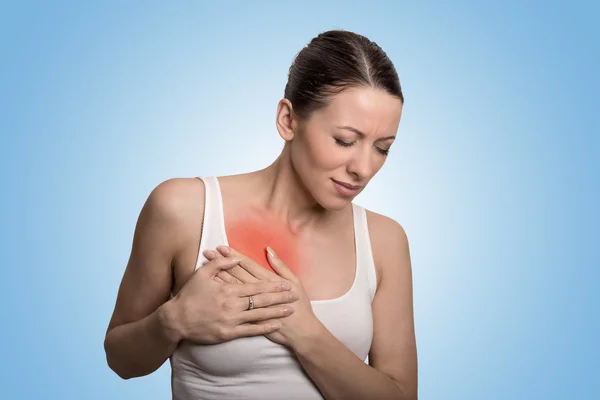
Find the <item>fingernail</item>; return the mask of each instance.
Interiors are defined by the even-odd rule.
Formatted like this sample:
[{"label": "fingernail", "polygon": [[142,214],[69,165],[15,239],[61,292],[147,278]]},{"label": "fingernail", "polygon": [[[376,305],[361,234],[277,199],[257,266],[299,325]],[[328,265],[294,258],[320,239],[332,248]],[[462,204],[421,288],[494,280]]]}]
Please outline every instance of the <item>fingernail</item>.
[{"label": "fingernail", "polygon": [[272,323],[271,325],[271,329],[276,330],[280,328],[282,326],[278,323]]},{"label": "fingernail", "polygon": [[266,249],[268,253],[268,254],[272,256],[272,257],[276,257],[275,253],[268,245]]},{"label": "fingernail", "polygon": [[214,251],[212,250],[205,250],[203,253],[203,254],[207,259],[211,259],[215,257],[216,255]]},{"label": "fingernail", "polygon": [[227,255],[230,253],[230,249],[229,247],[224,245],[221,245],[217,247],[217,250],[222,254],[226,256]]},{"label": "fingernail", "polygon": [[290,283],[286,282],[282,282],[280,286],[282,289],[283,290],[290,290],[291,288],[291,287]]}]

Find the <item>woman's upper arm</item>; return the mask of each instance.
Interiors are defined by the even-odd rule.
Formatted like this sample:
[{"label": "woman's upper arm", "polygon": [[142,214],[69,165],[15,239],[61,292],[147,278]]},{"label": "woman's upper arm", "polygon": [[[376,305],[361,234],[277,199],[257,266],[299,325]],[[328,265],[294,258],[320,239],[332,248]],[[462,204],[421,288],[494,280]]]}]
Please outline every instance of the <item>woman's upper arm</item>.
[{"label": "woman's upper arm", "polygon": [[416,399],[418,382],[416,340],[415,336],[413,306],[412,271],[408,240],[404,229],[395,220],[377,214],[372,217],[373,224],[372,243],[375,262],[381,266],[381,281],[372,304],[374,323],[373,341],[369,355],[369,364],[392,378],[410,399]]},{"label": "woman's upper arm", "polygon": [[[113,327],[139,320],[154,312],[158,307],[168,300],[173,282],[172,266],[173,260],[185,241],[185,214],[189,208],[186,203],[190,203],[190,185],[194,185],[197,189],[199,180],[193,183],[187,178],[174,178],[161,183],[150,193],[139,215],[134,234],[131,252],[118,292],[115,308],[107,330],[107,334]],[[203,202],[203,198],[197,197],[193,200]]]}]

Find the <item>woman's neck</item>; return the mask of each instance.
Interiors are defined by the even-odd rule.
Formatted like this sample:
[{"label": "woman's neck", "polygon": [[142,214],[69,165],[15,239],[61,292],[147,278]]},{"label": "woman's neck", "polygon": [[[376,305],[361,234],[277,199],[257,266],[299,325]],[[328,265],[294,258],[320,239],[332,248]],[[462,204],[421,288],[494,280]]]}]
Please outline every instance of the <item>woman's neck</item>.
[{"label": "woman's neck", "polygon": [[251,184],[252,190],[248,193],[253,199],[253,206],[270,218],[285,223],[292,232],[298,232],[307,228],[317,227],[330,222],[340,215],[336,211],[324,209],[314,198],[304,185],[291,164],[288,151],[284,150],[278,158],[269,166],[261,170],[252,173]]}]

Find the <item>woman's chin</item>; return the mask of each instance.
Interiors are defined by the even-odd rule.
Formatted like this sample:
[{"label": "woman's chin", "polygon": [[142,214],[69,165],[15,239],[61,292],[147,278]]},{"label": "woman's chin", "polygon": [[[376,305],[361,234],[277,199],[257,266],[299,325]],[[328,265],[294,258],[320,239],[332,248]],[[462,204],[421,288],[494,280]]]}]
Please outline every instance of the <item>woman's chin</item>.
[{"label": "woman's chin", "polygon": [[354,197],[331,197],[326,199],[326,201],[320,203],[322,207],[328,210],[337,211],[343,210],[345,208],[351,203]]}]

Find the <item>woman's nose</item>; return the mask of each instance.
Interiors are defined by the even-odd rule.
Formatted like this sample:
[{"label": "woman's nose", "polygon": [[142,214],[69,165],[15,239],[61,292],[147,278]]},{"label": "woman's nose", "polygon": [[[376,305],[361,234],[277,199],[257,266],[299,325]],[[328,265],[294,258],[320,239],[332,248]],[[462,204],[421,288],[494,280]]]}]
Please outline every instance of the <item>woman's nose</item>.
[{"label": "woman's nose", "polygon": [[372,157],[366,149],[361,149],[355,153],[355,154],[348,164],[348,172],[352,175],[358,180],[362,180],[369,177],[372,169]]}]

